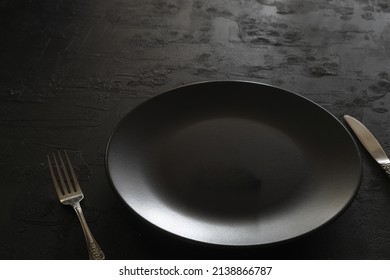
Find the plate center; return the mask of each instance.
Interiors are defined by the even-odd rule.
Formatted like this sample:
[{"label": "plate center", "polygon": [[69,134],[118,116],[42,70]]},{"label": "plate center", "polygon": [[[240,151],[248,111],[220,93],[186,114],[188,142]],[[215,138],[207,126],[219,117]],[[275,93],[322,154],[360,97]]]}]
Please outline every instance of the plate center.
[{"label": "plate center", "polygon": [[275,128],[251,119],[226,117],[199,121],[183,127],[179,127],[155,140],[153,176],[157,178],[154,192],[159,195],[171,206],[196,216],[211,217],[222,219],[235,219],[256,218],[275,209],[280,209],[290,204],[306,190],[304,182],[306,171],[304,153],[292,138]]}]

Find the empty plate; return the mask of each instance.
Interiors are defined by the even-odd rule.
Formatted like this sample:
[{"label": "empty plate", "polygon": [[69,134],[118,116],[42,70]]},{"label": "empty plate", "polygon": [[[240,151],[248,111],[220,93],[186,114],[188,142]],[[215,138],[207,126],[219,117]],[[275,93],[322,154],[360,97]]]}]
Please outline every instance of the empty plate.
[{"label": "empty plate", "polygon": [[227,245],[262,245],[288,240],[308,233],[331,221],[347,207],[354,197],[359,185],[361,176],[361,161],[355,142],[344,126],[329,112],[306,98],[282,89],[259,83],[235,81],[217,81],[193,84],[174,89],[150,99],[134,109],[121,120],[108,143],[106,158],[107,170],[113,186],[125,203],[146,220],[167,231],[189,239],[207,243]]}]

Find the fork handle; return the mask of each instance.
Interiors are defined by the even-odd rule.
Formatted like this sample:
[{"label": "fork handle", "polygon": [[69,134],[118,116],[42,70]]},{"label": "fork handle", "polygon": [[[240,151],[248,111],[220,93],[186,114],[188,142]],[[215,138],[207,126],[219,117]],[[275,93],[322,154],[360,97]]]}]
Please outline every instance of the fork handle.
[{"label": "fork handle", "polygon": [[76,202],[72,205],[78,217],[81,224],[82,228],[86,241],[86,243],[89,255],[89,259],[94,260],[104,260],[105,256],[99,245],[98,245],[91,232],[89,228],[85,218],[81,207],[79,202]]}]

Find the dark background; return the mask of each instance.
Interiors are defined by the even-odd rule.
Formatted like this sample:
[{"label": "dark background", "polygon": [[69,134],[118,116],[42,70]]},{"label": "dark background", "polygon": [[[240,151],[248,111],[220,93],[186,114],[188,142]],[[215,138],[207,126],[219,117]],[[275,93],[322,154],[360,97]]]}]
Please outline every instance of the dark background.
[{"label": "dark background", "polygon": [[357,197],[345,213],[330,225],[301,239],[271,247],[229,248],[200,245],[176,238],[149,225],[124,206],[110,187],[105,171],[104,156],[107,140],[119,120],[137,104],[174,87],[194,82],[212,80],[246,80],[266,83],[294,91],[320,104],[341,120],[344,114],[353,115],[364,122],[389,152],[390,127],[390,3],[385,0],[290,0],[207,1],[203,0],[125,0],[104,1],[46,0],[42,1],[0,0],[0,259],[87,259],[87,255],[80,225],[72,208],[59,205],[48,171],[45,155],[58,149],[67,149],[76,166],[85,196],[82,206],[92,231],[109,259],[381,259],[390,259],[390,183],[384,173],[363,149],[363,178]]}]

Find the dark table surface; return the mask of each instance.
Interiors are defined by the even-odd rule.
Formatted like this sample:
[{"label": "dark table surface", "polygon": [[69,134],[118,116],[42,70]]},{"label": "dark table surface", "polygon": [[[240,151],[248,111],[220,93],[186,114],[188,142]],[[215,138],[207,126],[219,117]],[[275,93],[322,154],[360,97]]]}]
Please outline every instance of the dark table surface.
[{"label": "dark table surface", "polygon": [[337,1],[293,0],[289,1],[267,0],[230,1],[226,0],[125,0],[105,1],[47,0],[43,1],[1,0],[0,8],[0,259],[84,259],[88,258],[80,225],[72,208],[59,205],[49,174],[45,155],[59,149],[66,149],[74,162],[85,196],[82,206],[92,231],[109,259],[390,259],[390,181],[360,144],[363,167],[361,186],[351,206],[334,222],[311,234],[288,243],[268,247],[234,248],[207,246],[182,240],[153,227],[123,205],[109,184],[104,162],[106,142],[120,119],[138,104],[169,89],[194,82],[214,80],[246,80],[271,84],[299,93],[324,107],[341,120],[344,114],[350,114],[363,121],[377,137],[385,149],[390,152],[390,5],[387,0],[353,0]]}]

